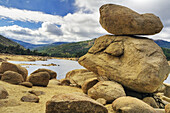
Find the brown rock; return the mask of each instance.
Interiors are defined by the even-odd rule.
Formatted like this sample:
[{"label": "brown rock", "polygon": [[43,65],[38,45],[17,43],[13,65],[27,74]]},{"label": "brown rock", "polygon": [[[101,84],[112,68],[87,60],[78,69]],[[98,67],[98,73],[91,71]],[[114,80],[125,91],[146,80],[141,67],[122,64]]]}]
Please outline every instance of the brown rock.
[{"label": "brown rock", "polygon": [[70,80],[66,79],[62,79],[60,80],[61,84],[61,85],[66,86],[70,86],[71,83]]},{"label": "brown rock", "polygon": [[153,14],[148,13],[144,14],[139,14],[136,12],[126,7],[118,5],[112,4],[106,4],[102,6],[101,5],[100,12],[100,23],[104,29],[110,33],[117,35],[152,35],[158,33],[162,30],[163,26],[162,22],[161,21],[158,17]]},{"label": "brown rock", "polygon": [[30,88],[32,88],[33,84],[30,82],[23,82],[21,83],[20,84],[20,85]]},{"label": "brown rock", "polygon": [[0,86],[0,99],[6,99],[8,95],[8,93],[4,87],[2,86]]},{"label": "brown rock", "polygon": [[51,79],[49,82],[49,84],[54,85],[61,85],[61,82],[59,80],[55,79]]},{"label": "brown rock", "polygon": [[108,102],[111,102],[120,97],[125,96],[126,96],[126,95],[122,86],[123,85],[121,85],[116,82],[112,81],[101,81],[99,82],[91,88],[88,90],[88,96],[89,96],[94,99],[103,98]]},{"label": "brown rock", "polygon": [[154,108],[159,108],[159,107],[156,102],[154,98],[150,97],[146,97],[142,100],[149,105]]},{"label": "brown rock", "polygon": [[170,98],[170,84],[164,84],[165,86],[164,95]]},{"label": "brown rock", "polygon": [[18,85],[18,84],[23,82],[24,80],[22,75],[16,72],[12,71],[6,71],[5,73],[4,71],[3,77],[2,75],[1,80],[9,83]]},{"label": "brown rock", "polygon": [[75,69],[77,70],[73,70],[67,73],[66,75],[66,79],[69,79],[72,84],[76,84],[81,87],[87,79],[93,78],[97,76],[97,75],[92,72],[91,72],[86,69]]},{"label": "brown rock", "polygon": [[95,100],[103,105],[107,104],[106,103],[106,100],[103,98],[97,98],[99,99]]},{"label": "brown rock", "polygon": [[28,91],[28,92],[37,96],[44,95],[46,93],[42,91],[38,91],[32,90],[30,91]]},{"label": "brown rock", "polygon": [[[130,36],[121,36],[105,35],[95,40],[95,44],[93,46],[88,52],[88,53],[79,59],[79,64],[83,66],[88,69],[88,70],[93,72],[98,76],[102,77],[105,80],[111,80],[116,81],[124,86],[134,90],[138,92],[148,93],[152,93],[156,91],[157,89],[163,82],[167,77],[170,71],[170,68],[167,61],[165,56],[161,48],[152,40],[146,38],[138,37],[138,38]],[[122,42],[123,46],[123,54],[120,56],[114,56],[103,51],[105,51],[112,44],[116,42]]]},{"label": "brown rock", "polygon": [[161,109],[155,108],[156,113],[165,113],[165,109]]},{"label": "brown rock", "polygon": [[22,75],[24,80],[25,81],[26,81],[28,74],[28,72],[26,68],[22,67],[19,65],[17,65],[12,63],[6,62],[2,62],[1,66],[2,72],[3,73],[7,71],[13,71],[18,73]]},{"label": "brown rock", "polygon": [[113,110],[112,104],[109,104],[105,105],[105,106],[108,111],[108,113],[115,113],[117,112]]},{"label": "brown rock", "polygon": [[82,89],[85,94],[87,94],[88,90],[94,86],[95,84],[99,82],[97,78],[90,78],[92,79],[87,79],[82,86]]},{"label": "brown rock", "polygon": [[30,82],[35,86],[41,86],[46,87],[47,86],[49,82],[50,76],[47,72],[37,72],[39,73],[32,74],[29,76],[28,81],[29,82]]},{"label": "brown rock", "polygon": [[21,101],[26,102],[30,102],[39,103],[39,98],[37,96],[33,95],[26,95],[28,96],[23,96],[21,99]]},{"label": "brown rock", "polygon": [[46,113],[106,113],[108,112],[106,108],[104,106],[97,102],[92,99],[89,98],[81,95],[68,93],[66,94],[60,94],[53,96],[51,100],[49,101],[47,101],[46,106]]},{"label": "brown rock", "polygon": [[113,109],[114,111],[123,113],[156,113],[156,111],[152,107],[140,100],[136,98],[130,97],[121,97],[117,99],[112,103]]},{"label": "brown rock", "polygon": [[51,70],[43,68],[41,68],[37,70],[30,74],[34,74],[40,72],[48,72],[50,76],[50,79],[56,79],[57,75],[57,73]]},{"label": "brown rock", "polygon": [[165,113],[170,113],[170,104],[167,104],[165,107]]}]

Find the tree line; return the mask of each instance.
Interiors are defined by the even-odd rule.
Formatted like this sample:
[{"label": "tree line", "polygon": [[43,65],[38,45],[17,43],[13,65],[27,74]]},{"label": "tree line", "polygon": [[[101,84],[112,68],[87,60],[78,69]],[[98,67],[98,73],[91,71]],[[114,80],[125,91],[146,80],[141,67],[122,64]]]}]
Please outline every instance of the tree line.
[{"label": "tree line", "polygon": [[0,44],[0,53],[14,54],[19,55],[29,55],[44,56],[50,56],[46,53],[40,53],[36,50],[31,51],[30,49],[24,49],[19,46],[20,45],[14,46],[5,46]]}]

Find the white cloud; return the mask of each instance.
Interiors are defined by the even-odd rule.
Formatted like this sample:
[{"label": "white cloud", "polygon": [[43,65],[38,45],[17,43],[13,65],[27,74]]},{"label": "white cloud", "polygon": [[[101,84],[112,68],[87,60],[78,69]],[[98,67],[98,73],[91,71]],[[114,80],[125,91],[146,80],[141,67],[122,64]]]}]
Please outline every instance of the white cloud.
[{"label": "white cloud", "polygon": [[0,16],[6,17],[11,19],[14,20],[24,21],[27,22],[25,21],[34,22],[49,22],[59,24],[59,25],[63,23],[62,18],[61,16],[46,14],[45,14],[41,12],[36,11],[22,10],[14,8],[9,8],[2,6],[0,6]]},{"label": "white cloud", "polygon": [[[99,23],[99,10],[100,6],[107,3],[118,4],[126,6],[140,13],[153,13],[159,16],[162,20],[165,26],[161,33],[158,34],[153,36],[147,36],[156,39],[162,39],[170,41],[170,16],[168,11],[170,3],[170,1],[164,0],[130,0],[75,0],[75,5],[79,10],[71,15],[70,13],[63,17],[55,15],[45,14],[41,12],[24,10],[17,9],[0,6],[0,16],[1,16],[15,20],[34,22],[43,22],[41,27],[38,29],[34,30],[26,28],[23,28],[19,26],[8,26],[0,27],[0,34],[2,34],[9,37],[33,43],[51,43],[57,41],[71,41],[69,42],[76,41],[87,40],[92,38],[96,38],[103,35],[108,34],[101,26]],[[61,24],[61,27],[56,26]],[[60,1],[64,1],[66,0],[62,0]]]}]

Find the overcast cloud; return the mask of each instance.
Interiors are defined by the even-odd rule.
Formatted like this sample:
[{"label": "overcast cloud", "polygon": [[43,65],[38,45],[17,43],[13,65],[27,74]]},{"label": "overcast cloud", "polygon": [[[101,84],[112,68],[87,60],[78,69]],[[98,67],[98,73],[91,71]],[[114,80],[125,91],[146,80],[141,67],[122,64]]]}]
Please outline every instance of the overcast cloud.
[{"label": "overcast cloud", "polygon": [[161,33],[158,34],[153,36],[147,36],[154,39],[163,39],[169,41],[170,41],[170,18],[169,11],[170,1],[168,0],[75,0],[75,5],[78,9],[75,13],[71,14],[70,13],[63,17],[56,15],[45,14],[41,12],[35,11],[22,10],[13,8],[9,8],[2,6],[0,6],[0,19],[9,18],[13,20],[17,20],[27,22],[27,21],[32,22],[42,22],[42,23],[41,27],[37,29],[33,29],[25,28],[15,25],[11,26],[6,26],[0,27],[0,34],[9,37],[37,44],[40,43],[51,43],[57,41],[79,41],[86,40],[94,38],[96,38],[103,35],[108,34],[100,25],[99,22],[99,10],[100,6],[107,3],[118,4],[126,6],[140,13],[153,13],[161,18],[162,21],[164,25],[164,28]]}]

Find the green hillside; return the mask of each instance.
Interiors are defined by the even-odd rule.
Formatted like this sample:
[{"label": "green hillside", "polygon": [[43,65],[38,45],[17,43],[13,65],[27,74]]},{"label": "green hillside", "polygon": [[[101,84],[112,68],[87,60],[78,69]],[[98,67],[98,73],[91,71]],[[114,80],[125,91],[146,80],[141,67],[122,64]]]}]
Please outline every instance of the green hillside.
[{"label": "green hillside", "polygon": [[92,39],[92,40],[77,42],[65,44],[57,45],[55,46],[54,44],[52,47],[48,46],[49,47],[40,48],[39,47],[38,52],[47,53],[52,56],[57,57],[78,57],[82,56],[87,53],[87,51],[91,48],[94,43],[95,39]]},{"label": "green hillside", "polygon": [[11,46],[15,47],[20,46],[18,47],[24,48],[24,47],[13,41],[1,35],[0,36],[0,45],[3,46],[7,47]]},{"label": "green hillside", "polygon": [[[57,57],[80,57],[86,54],[90,48],[91,48],[94,43],[95,39],[92,40],[84,41],[72,43],[65,44],[54,46],[56,45],[50,46],[49,46],[38,48],[38,52],[46,53],[50,55],[50,56]],[[163,51],[167,58],[167,60],[170,60],[170,49],[164,48],[162,48]]]}]

